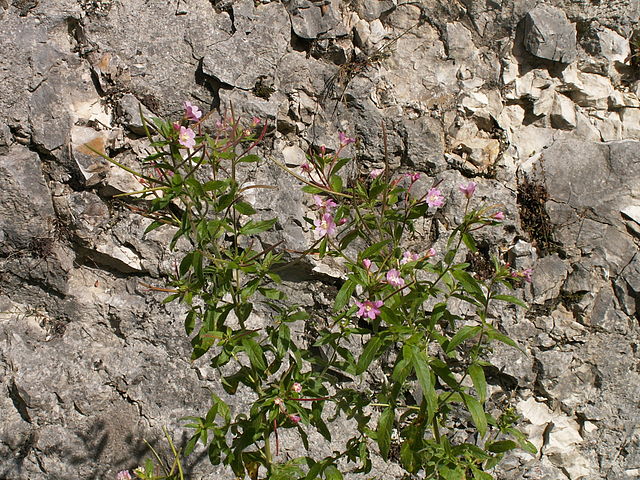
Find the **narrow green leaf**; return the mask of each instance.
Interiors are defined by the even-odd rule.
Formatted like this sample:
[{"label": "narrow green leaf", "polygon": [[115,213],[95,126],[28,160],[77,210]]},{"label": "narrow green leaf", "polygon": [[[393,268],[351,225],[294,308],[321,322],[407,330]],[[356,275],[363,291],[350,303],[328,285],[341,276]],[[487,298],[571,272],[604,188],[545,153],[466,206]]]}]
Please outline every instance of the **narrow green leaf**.
[{"label": "narrow green leaf", "polygon": [[185,331],[187,335],[190,335],[193,331],[195,327],[195,316],[196,312],[192,310],[186,315],[185,322]]},{"label": "narrow green leaf", "polygon": [[330,185],[332,188],[334,192],[336,192],[340,193],[342,190],[343,182],[342,178],[338,175],[332,175],[330,178]]},{"label": "narrow green leaf", "polygon": [[375,255],[387,245],[390,243],[390,240],[384,240],[382,241],[374,244],[370,246],[363,251],[360,256],[362,259],[369,258]]},{"label": "narrow green leaf", "polygon": [[238,232],[242,235],[248,235],[246,236],[254,235],[270,230],[274,226],[278,219],[269,219],[271,220],[266,220],[255,222],[253,220],[249,220]]},{"label": "narrow green leaf", "polygon": [[364,348],[362,353],[359,358],[356,367],[356,374],[359,375],[363,373],[369,366],[376,356],[379,350],[383,343],[382,337],[375,335],[368,341]]},{"label": "narrow green leaf", "polygon": [[433,418],[437,404],[437,397],[428,362],[426,355],[415,347],[410,349],[412,353],[412,363],[419,383],[422,389],[424,399],[427,405],[427,423],[430,423]]},{"label": "narrow green leaf", "polygon": [[494,339],[519,350],[523,353],[527,353],[523,349],[518,346],[516,342],[507,336],[501,333],[492,327],[487,331],[487,335],[489,339]]},{"label": "narrow green leaf", "polygon": [[501,295],[497,294],[499,295],[494,295],[490,298],[497,300],[499,300],[514,304],[520,306],[524,308],[528,308],[528,305],[526,303],[514,296],[508,295]]},{"label": "narrow green leaf", "polygon": [[317,187],[310,185],[306,185],[300,189],[306,193],[313,194],[317,194],[323,192],[323,190]]},{"label": "narrow green leaf", "polygon": [[486,400],[487,388],[486,380],[483,368],[479,365],[475,363],[469,366],[468,372],[472,380],[475,389],[478,395],[480,403],[484,404]]},{"label": "narrow green leaf", "polygon": [[261,372],[265,372],[267,368],[265,358],[262,349],[259,344],[250,338],[244,337],[242,340],[242,344],[246,353],[249,358],[251,364],[257,371]]},{"label": "narrow green leaf", "polygon": [[463,326],[449,342],[445,350],[446,353],[449,353],[455,349],[459,345],[465,341],[478,335],[482,330],[482,326]]},{"label": "narrow green leaf", "polygon": [[342,286],[339,291],[336,297],[333,308],[335,312],[339,311],[347,305],[356,287],[356,283],[353,277],[349,277]]},{"label": "narrow green leaf", "polygon": [[487,431],[488,427],[486,416],[483,408],[481,404],[473,397],[467,394],[462,393],[463,402],[471,415],[473,421],[480,435],[480,437],[484,437]]},{"label": "narrow green leaf", "polygon": [[343,476],[341,472],[333,465],[330,465],[325,469],[324,474],[326,480],[343,480]]},{"label": "narrow green leaf", "polygon": [[501,453],[509,451],[517,448],[517,444],[513,441],[509,440],[501,440],[503,441],[498,441],[487,443],[486,448],[489,451],[495,453]]},{"label": "narrow green leaf", "polygon": [[379,418],[376,433],[376,437],[380,452],[382,457],[387,461],[389,453],[391,438],[391,432],[394,420],[394,411],[392,407],[387,407]]},{"label": "narrow green leaf", "polygon": [[258,162],[260,161],[260,157],[256,155],[252,154],[248,155],[247,155],[239,159],[238,162],[243,163],[247,163]]},{"label": "narrow green leaf", "polygon": [[240,213],[244,215],[252,215],[256,213],[256,211],[252,206],[252,205],[247,202],[243,202],[239,201],[233,204],[233,208]]}]

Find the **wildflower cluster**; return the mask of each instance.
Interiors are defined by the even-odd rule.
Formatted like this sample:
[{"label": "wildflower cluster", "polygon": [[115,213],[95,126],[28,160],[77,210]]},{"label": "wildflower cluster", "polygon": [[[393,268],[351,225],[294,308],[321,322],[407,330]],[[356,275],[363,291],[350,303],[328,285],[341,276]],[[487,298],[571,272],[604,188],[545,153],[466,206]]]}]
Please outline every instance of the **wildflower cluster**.
[{"label": "wildflower cluster", "polygon": [[[246,123],[232,115],[205,126],[207,118],[197,106],[185,101],[182,118],[173,124],[156,118],[153,125],[146,124],[154,150],[143,162],[154,170],[154,175],[128,170],[144,181],[147,188],[137,193],[150,200],[150,230],[171,224],[177,228],[171,247],[184,236],[192,246],[176,267],[167,301],[180,301],[186,306],[185,330],[191,339],[193,361],[204,356],[220,372],[221,386],[228,395],[242,395],[253,400],[247,411],[234,411],[214,392],[206,414],[187,418],[192,434],[183,452],[186,456],[202,443],[212,464],[229,465],[236,477],[307,480],[343,478],[338,466],[353,464],[355,472],[370,472],[372,453],[388,459],[393,446],[399,450],[399,463],[410,474],[436,479],[492,479],[490,472],[506,452],[516,447],[535,450],[513,425],[515,418],[489,414],[485,368],[490,366],[487,356],[492,340],[516,345],[498,330],[488,305],[496,301],[525,306],[507,291],[532,278],[530,269],[514,272],[496,256],[493,277],[483,283],[469,269],[469,264],[456,262],[462,249],[476,250],[473,234],[477,229],[499,225],[506,215],[494,207],[475,206],[477,183],[468,181],[453,192],[467,199],[463,220],[453,231],[444,249],[425,244],[415,224],[431,221],[447,199],[437,183],[426,186],[422,173],[393,174],[386,166],[350,179],[342,172],[350,160],[341,156],[345,148],[356,141],[342,132],[334,153],[323,147],[311,152],[298,170],[277,164],[304,184],[303,190],[310,195],[308,225],[314,237],[304,255],[339,257],[346,273],[328,314],[321,316],[287,298],[279,285],[284,256],[277,245],[262,244],[260,235],[276,227],[276,219],[256,219],[257,211],[244,197],[249,188],[272,188],[243,182],[241,165],[260,161],[252,152],[268,127],[255,117]],[[309,433],[314,430],[331,443],[331,432],[327,424],[329,411],[332,419],[351,418],[356,425],[343,449],[323,458],[285,458],[280,447],[282,429],[291,429],[309,451]],[[469,422],[478,434],[474,443],[458,442],[452,422]],[[451,299],[466,302],[475,314],[462,318],[448,308]],[[386,378],[365,388],[370,366],[375,363]],[[249,321],[258,307],[270,320],[260,328],[250,327]],[[134,471],[140,479],[183,478],[179,476],[154,477],[153,467]],[[305,336],[293,334],[303,324]],[[117,478],[126,480],[129,471],[122,471]],[[491,411],[499,411],[501,405],[491,405]]]}]

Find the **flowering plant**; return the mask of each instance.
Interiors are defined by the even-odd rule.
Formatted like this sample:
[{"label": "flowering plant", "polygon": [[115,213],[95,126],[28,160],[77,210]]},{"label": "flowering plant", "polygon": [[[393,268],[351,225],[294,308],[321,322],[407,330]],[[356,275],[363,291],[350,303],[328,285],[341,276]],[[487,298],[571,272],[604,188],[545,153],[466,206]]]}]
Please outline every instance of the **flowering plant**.
[{"label": "flowering plant", "polygon": [[[189,417],[187,426],[194,431],[183,452],[188,455],[200,443],[206,447],[211,463],[229,465],[238,478],[301,479],[342,479],[342,471],[370,472],[372,449],[386,460],[398,462],[411,476],[421,473],[433,479],[492,479],[491,470],[511,448],[535,449],[513,425],[517,418],[505,406],[489,400],[485,373],[492,341],[518,346],[499,331],[489,305],[496,301],[526,306],[507,291],[530,279],[531,271],[515,272],[494,257],[492,277],[483,281],[460,259],[463,249],[476,251],[473,233],[480,228],[499,225],[505,214],[487,207],[472,208],[476,183],[458,186],[467,203],[462,221],[451,233],[442,255],[425,242],[420,229],[447,200],[437,184],[424,189],[420,173],[396,176],[387,167],[347,180],[341,170],[351,161],[340,154],[355,140],[340,133],[338,149],[332,153],[324,147],[309,155],[298,171],[278,164],[304,184],[303,190],[312,196],[314,218],[307,219],[315,240],[301,256],[335,257],[344,268],[344,276],[329,312],[312,312],[288,300],[279,284],[284,255],[274,246],[258,247],[260,235],[276,227],[276,219],[253,219],[259,214],[245,196],[250,189],[272,187],[243,183],[242,165],[261,161],[252,151],[268,130],[257,118],[247,126],[233,116],[218,121],[213,129],[204,129],[205,117],[198,108],[186,102],[182,122],[175,124],[158,119],[146,127],[154,150],[142,163],[157,174],[133,171],[149,187],[137,193],[151,200],[146,215],[153,219],[147,231],[170,224],[176,228],[171,248],[183,237],[191,247],[176,267],[167,301],[180,301],[186,306],[185,331],[190,336],[194,360],[205,356],[220,373],[222,386],[228,395],[242,395],[252,400],[249,408],[238,412],[213,392],[211,406],[204,416]],[[309,452],[309,433],[314,430],[331,443],[333,437],[326,422],[329,416],[351,421],[352,431],[344,445],[331,445],[332,454],[318,459],[306,454],[290,460],[283,459],[280,439],[283,429],[294,431]],[[258,311],[270,318],[261,328],[250,321]],[[468,429],[474,432],[462,440],[455,432]],[[303,323],[306,336],[294,334]]]}]

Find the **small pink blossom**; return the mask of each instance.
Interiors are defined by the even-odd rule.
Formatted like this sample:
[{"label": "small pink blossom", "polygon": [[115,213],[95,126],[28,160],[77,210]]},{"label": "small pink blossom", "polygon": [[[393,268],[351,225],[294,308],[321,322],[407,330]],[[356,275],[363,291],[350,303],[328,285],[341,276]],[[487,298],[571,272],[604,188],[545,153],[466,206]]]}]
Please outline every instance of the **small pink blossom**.
[{"label": "small pink blossom", "polygon": [[196,122],[202,117],[202,113],[200,109],[196,106],[185,100],[184,105],[184,112],[185,110],[184,116],[186,119],[191,121]]},{"label": "small pink blossom", "polygon": [[302,390],[302,386],[300,383],[296,382],[292,385],[291,390],[297,393],[300,393]]},{"label": "small pink blossom", "polygon": [[338,136],[339,136],[340,145],[345,146],[355,142],[355,139],[347,136],[344,132],[339,132]]},{"label": "small pink blossom", "polygon": [[179,133],[179,138],[178,140],[180,144],[189,149],[193,148],[196,144],[195,139],[195,133],[192,129],[184,127],[185,126],[180,126]]},{"label": "small pink blossom", "polygon": [[122,471],[121,471],[116,474],[116,480],[130,480],[133,478],[128,470],[124,470]]},{"label": "small pink blossom", "polygon": [[397,288],[404,287],[405,283],[404,279],[400,276],[400,272],[396,269],[392,269],[387,272],[386,277],[386,282],[391,285]]},{"label": "small pink blossom", "polygon": [[419,260],[419,255],[411,252],[410,251],[406,251],[403,253],[403,257],[400,261],[400,265],[402,265]]},{"label": "small pink blossom", "polygon": [[290,414],[288,417],[290,421],[291,421],[295,424],[299,423],[301,419],[301,418],[299,415],[295,414]]},{"label": "small pink blossom", "polygon": [[429,258],[434,256],[436,255],[436,251],[435,248],[431,247],[433,248],[429,248],[425,256],[425,258]]},{"label": "small pink blossom", "polygon": [[406,174],[407,178],[409,178],[411,182],[412,183],[416,183],[414,182],[418,181],[421,176],[421,173],[417,172],[412,173]]},{"label": "small pink blossom", "polygon": [[366,317],[372,320],[376,318],[380,313],[380,308],[384,302],[379,300],[375,301],[366,300],[365,302],[360,302],[356,301],[356,305],[360,308],[356,314],[356,316],[361,317]]},{"label": "small pink blossom", "polygon": [[472,181],[465,185],[460,185],[459,188],[460,192],[463,193],[466,198],[469,199],[472,197],[475,191],[477,186],[476,182]]},{"label": "small pink blossom", "polygon": [[314,221],[316,235],[318,239],[319,238],[325,236],[331,236],[335,233],[336,229],[336,225],[332,216],[330,213],[324,213],[321,218]]},{"label": "small pink blossom", "polygon": [[254,128],[255,127],[261,124],[261,119],[253,115],[251,124]]},{"label": "small pink blossom", "polygon": [[501,221],[505,219],[505,214],[501,211],[499,211],[495,213],[490,217],[496,220]]},{"label": "small pink blossom", "polygon": [[366,270],[369,271],[371,267],[372,263],[373,262],[369,259],[363,259],[362,262]]},{"label": "small pink blossom", "polygon": [[524,279],[526,282],[531,283],[532,279],[532,277],[533,269],[529,268],[519,271],[515,271],[511,272],[511,277],[520,279]]},{"label": "small pink blossom", "polygon": [[372,169],[369,174],[371,178],[375,179],[379,177],[384,171],[384,169]]},{"label": "small pink blossom", "polygon": [[426,198],[426,203],[431,207],[441,207],[444,203],[444,198],[440,190],[435,188],[431,188],[428,192]]},{"label": "small pink blossom", "polygon": [[325,210],[329,212],[333,210],[337,205],[334,200],[330,198],[324,199],[318,195],[314,195],[313,197],[315,203],[317,207],[323,210]]},{"label": "small pink blossom", "polygon": [[304,173],[310,173],[313,169],[312,165],[310,163],[306,162],[305,162],[300,165],[300,167]]},{"label": "small pink blossom", "polygon": [[340,226],[341,226],[347,223],[348,221],[348,219],[346,218],[342,218],[338,221],[337,225]]},{"label": "small pink blossom", "polygon": [[283,405],[283,400],[281,398],[277,397],[274,400],[274,404],[279,406],[282,405]]}]

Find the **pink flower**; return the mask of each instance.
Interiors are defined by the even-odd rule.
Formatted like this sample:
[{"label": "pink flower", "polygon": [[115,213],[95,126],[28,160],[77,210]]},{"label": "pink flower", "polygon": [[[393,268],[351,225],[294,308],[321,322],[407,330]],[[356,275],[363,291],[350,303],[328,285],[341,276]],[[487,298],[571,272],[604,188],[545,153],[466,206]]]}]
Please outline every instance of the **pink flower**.
[{"label": "pink flower", "polygon": [[193,105],[190,102],[186,101],[184,103],[184,108],[185,112],[184,115],[186,119],[191,121],[196,122],[202,117],[202,112],[198,107]]},{"label": "pink flower", "polygon": [[310,173],[313,169],[313,168],[310,163],[306,162],[305,162],[300,165],[300,167],[304,173]]},{"label": "pink flower", "polygon": [[338,222],[338,226],[341,226],[347,223],[348,222],[347,218],[341,218]]},{"label": "pink flower", "polygon": [[185,126],[180,126],[179,133],[179,143],[185,147],[189,149],[193,148],[196,144],[195,139],[195,133],[192,129],[184,127]]},{"label": "pink flower", "polygon": [[314,221],[316,235],[318,239],[319,238],[325,236],[331,236],[335,233],[336,229],[336,225],[332,216],[330,213],[324,213],[321,218]]},{"label": "pink flower", "polygon": [[436,255],[436,250],[432,247],[433,248],[429,248],[425,256],[427,258],[429,258]]},{"label": "pink flower", "polygon": [[292,385],[291,390],[297,393],[300,393],[302,390],[302,386],[300,383],[296,382]]},{"label": "pink flower", "polygon": [[287,417],[295,424],[296,424],[300,422],[301,418],[299,415],[293,414],[291,414]]},{"label": "pink flower", "polygon": [[254,127],[258,126],[261,122],[261,119],[253,115],[251,125]]},{"label": "pink flower", "polygon": [[428,192],[426,198],[426,203],[431,207],[441,207],[444,203],[444,198],[440,190],[435,188],[431,188]]},{"label": "pink flower", "polygon": [[416,261],[419,259],[419,255],[413,253],[409,251],[405,251],[403,254],[403,258],[400,261],[400,265],[403,265],[412,262]]},{"label": "pink flower", "polygon": [[340,145],[345,146],[355,142],[355,139],[347,136],[344,132],[339,132],[338,136],[339,136]]},{"label": "pink flower", "polygon": [[400,272],[396,269],[392,269],[388,271],[386,275],[386,279],[387,283],[397,288],[404,287],[405,283],[404,279],[400,276]]},{"label": "pink flower", "polygon": [[128,470],[124,470],[119,472],[116,474],[116,480],[131,480],[132,478],[130,473]]},{"label": "pink flower", "polygon": [[359,309],[355,316],[362,317],[367,317],[372,320],[376,318],[380,313],[379,308],[383,305],[383,301],[378,300],[374,301],[367,300],[363,303],[356,301],[356,305],[360,308]]},{"label": "pink flower", "polygon": [[501,211],[499,211],[495,213],[490,217],[496,220],[500,221],[504,220],[505,216],[505,214]]},{"label": "pink flower", "polygon": [[421,176],[422,175],[418,172],[413,173],[407,174],[406,175],[409,179],[410,177],[411,183],[415,183]]},{"label": "pink flower", "polygon": [[467,199],[470,199],[473,195],[477,186],[476,182],[471,181],[468,184],[459,186],[459,189],[464,195]]},{"label": "pink flower", "polygon": [[369,174],[371,178],[375,179],[379,177],[384,171],[384,169],[372,169]]},{"label": "pink flower", "polygon": [[277,397],[274,400],[274,404],[279,406],[283,404],[283,400],[281,398]]},{"label": "pink flower", "polygon": [[529,268],[519,271],[515,271],[511,272],[511,277],[520,279],[524,279],[526,282],[531,283],[532,279],[532,277],[533,269]]},{"label": "pink flower", "polygon": [[372,263],[373,262],[369,259],[363,259],[362,262],[366,270],[369,271],[371,267]]},{"label": "pink flower", "polygon": [[324,199],[318,195],[313,196],[316,206],[323,210],[329,211],[329,212],[336,207],[337,207],[337,204],[330,198]]}]

